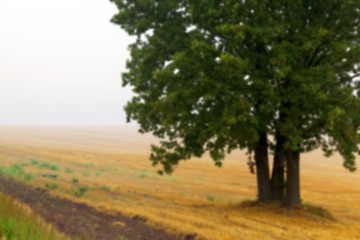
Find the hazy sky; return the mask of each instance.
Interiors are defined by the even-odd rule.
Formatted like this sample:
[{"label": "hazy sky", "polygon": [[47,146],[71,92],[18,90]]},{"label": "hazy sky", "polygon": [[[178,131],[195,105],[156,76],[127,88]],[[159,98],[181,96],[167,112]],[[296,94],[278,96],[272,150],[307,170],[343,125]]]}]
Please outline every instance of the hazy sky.
[{"label": "hazy sky", "polygon": [[118,26],[110,23],[110,19],[117,11],[116,7],[107,0],[63,0],[59,1],[51,0],[0,0],[0,125],[94,125],[125,124],[124,104],[131,98],[131,90],[122,88],[120,73],[125,70],[125,63],[129,56],[127,46],[133,40]]}]

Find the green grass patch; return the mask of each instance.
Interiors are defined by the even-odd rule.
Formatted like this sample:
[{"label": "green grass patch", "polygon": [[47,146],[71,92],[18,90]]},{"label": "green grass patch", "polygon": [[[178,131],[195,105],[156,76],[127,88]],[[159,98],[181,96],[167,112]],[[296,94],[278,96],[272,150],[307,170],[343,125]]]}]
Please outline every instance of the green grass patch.
[{"label": "green grass patch", "polygon": [[100,168],[100,171],[114,171],[112,172],[117,171],[117,170],[118,169],[113,166],[104,166]]},{"label": "green grass patch", "polygon": [[79,179],[75,176],[73,176],[72,181],[72,183],[78,183],[79,181]]},{"label": "green grass patch", "polygon": [[128,239],[122,236],[121,236],[117,239],[120,240],[128,240]]},{"label": "green grass patch", "polygon": [[206,197],[206,199],[210,201],[214,201],[215,200],[214,196],[209,195],[209,196]]},{"label": "green grass patch", "polygon": [[70,181],[73,183],[78,183],[79,182],[79,178],[75,176],[72,177],[74,178]]},{"label": "green grass patch", "polygon": [[66,173],[73,173],[75,171],[71,170],[73,169],[67,168],[65,170]]},{"label": "green grass patch", "polygon": [[83,197],[88,190],[89,190],[88,187],[82,186],[75,188],[72,187],[70,191],[71,194],[77,197]]},{"label": "green grass patch", "polygon": [[90,176],[90,173],[88,171],[84,171],[83,170],[82,175],[86,177]]},{"label": "green grass patch", "polygon": [[49,163],[47,162],[43,162],[39,164],[40,168],[45,168],[55,171],[60,171],[60,167],[58,165]]},{"label": "green grass patch", "polygon": [[39,163],[40,162],[36,159],[32,158],[30,160],[30,164],[33,165],[38,165]]},{"label": "green grass patch", "polygon": [[140,177],[143,178],[147,178],[149,175],[146,173],[141,173]]},{"label": "green grass patch", "polygon": [[307,212],[329,220],[336,220],[334,216],[327,210],[321,207],[313,205],[308,202],[306,202],[303,206]]},{"label": "green grass patch", "polygon": [[94,165],[91,161],[91,163],[84,163],[74,162],[71,164],[74,164],[76,166],[88,168],[92,167]]},{"label": "green grass patch", "polygon": [[20,177],[26,174],[22,166],[17,164],[14,164],[8,167],[4,166],[2,166],[0,168],[0,174],[7,177]]},{"label": "green grass patch", "polygon": [[107,186],[102,186],[101,185],[100,190],[106,191],[110,191],[111,187]]},{"label": "green grass patch", "polygon": [[23,181],[27,182],[31,181],[35,181],[37,177],[36,175],[29,173],[25,173],[25,175],[23,177]]},{"label": "green grass patch", "polygon": [[46,182],[45,187],[52,190],[57,189],[60,187],[55,183],[47,183]]},{"label": "green grass patch", "polygon": [[26,173],[24,170],[23,166],[22,166],[18,164],[13,164],[13,165],[6,167],[8,166],[1,166],[0,169],[0,175],[7,177],[14,177],[22,181],[26,182],[37,179],[36,178],[36,176],[30,173]]},{"label": "green grass patch", "polygon": [[59,186],[59,190],[61,193],[65,193],[66,191],[63,187]]}]

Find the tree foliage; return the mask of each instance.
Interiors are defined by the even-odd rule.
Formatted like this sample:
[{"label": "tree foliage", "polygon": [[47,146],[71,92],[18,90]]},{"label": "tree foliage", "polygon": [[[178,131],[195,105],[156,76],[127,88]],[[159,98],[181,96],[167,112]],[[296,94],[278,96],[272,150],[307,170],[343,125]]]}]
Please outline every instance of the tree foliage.
[{"label": "tree foliage", "polygon": [[131,35],[137,36],[136,42],[130,46],[131,58],[127,64],[128,72],[123,74],[123,84],[132,86],[136,95],[126,107],[128,120],[136,120],[141,126],[140,132],[151,132],[162,140],[160,146],[152,146],[151,159],[154,165],[161,163],[167,173],[180,161],[209,152],[216,165],[220,166],[226,154],[235,149],[247,149],[250,153],[255,149],[261,134],[266,133],[270,148],[274,151],[278,135],[282,137],[283,149],[305,152],[321,147],[327,156],[337,150],[344,158],[344,166],[351,171],[355,170],[355,154],[359,153],[360,100],[360,85],[356,78],[360,73],[360,34],[359,30],[360,10],[360,0],[296,0],[292,1],[250,0],[110,0],[118,6],[119,13],[113,17],[112,22],[118,24]]}]

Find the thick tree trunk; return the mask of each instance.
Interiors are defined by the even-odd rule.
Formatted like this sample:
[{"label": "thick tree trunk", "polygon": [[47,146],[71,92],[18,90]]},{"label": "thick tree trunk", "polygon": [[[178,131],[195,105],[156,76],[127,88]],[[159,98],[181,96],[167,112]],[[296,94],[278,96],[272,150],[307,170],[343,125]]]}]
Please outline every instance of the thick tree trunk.
[{"label": "thick tree trunk", "polygon": [[271,200],[271,194],[270,183],[269,174],[268,151],[268,147],[267,134],[263,132],[259,132],[259,140],[254,150],[255,154],[254,159],[255,157],[256,171],[257,175],[258,193],[258,198],[259,202],[267,202]]},{"label": "thick tree trunk", "polygon": [[285,159],[284,142],[284,138],[279,135],[281,134],[277,133],[276,134],[276,143],[274,157],[274,158],[271,181],[271,199],[274,200],[278,201],[282,201],[284,197],[284,192],[285,182],[284,175]]},{"label": "thick tree trunk", "polygon": [[287,174],[286,185],[285,205],[289,207],[294,206],[296,206],[301,204],[300,195],[300,168],[299,164],[300,160],[300,153],[299,151],[287,150],[286,153]]}]

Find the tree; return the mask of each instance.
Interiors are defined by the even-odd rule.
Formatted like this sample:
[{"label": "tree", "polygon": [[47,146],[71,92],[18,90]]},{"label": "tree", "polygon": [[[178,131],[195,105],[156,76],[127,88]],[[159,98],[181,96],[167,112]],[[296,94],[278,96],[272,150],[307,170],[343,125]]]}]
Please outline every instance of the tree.
[{"label": "tree", "polygon": [[[208,151],[216,165],[220,167],[226,154],[235,149],[246,149],[250,155],[254,153],[258,185],[259,201],[282,200],[289,206],[300,204],[300,187],[299,168],[300,154],[321,147],[327,156],[337,150],[344,158],[344,166],[351,171],[355,171],[355,154],[359,152],[359,136],[360,116],[359,85],[356,79],[360,72],[360,47],[359,18],[360,0],[335,0],[321,1],[299,0],[294,1],[248,0],[237,1],[231,0],[110,0],[118,6],[119,13],[113,17],[112,22],[119,25],[131,35],[137,36],[136,42],[130,46],[131,58],[127,64],[128,72],[123,74],[123,84],[132,86],[136,96],[125,107],[128,121],[135,120],[140,124],[140,132],[151,132],[162,140],[160,146],[152,146],[151,159],[154,165],[161,164],[165,172],[170,173],[179,161],[201,156]],[[270,178],[268,154],[270,150],[274,153],[273,170]]]}]

